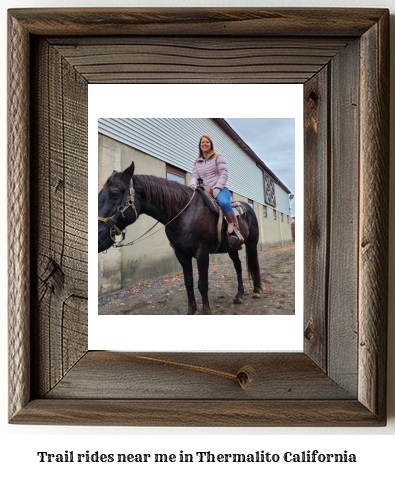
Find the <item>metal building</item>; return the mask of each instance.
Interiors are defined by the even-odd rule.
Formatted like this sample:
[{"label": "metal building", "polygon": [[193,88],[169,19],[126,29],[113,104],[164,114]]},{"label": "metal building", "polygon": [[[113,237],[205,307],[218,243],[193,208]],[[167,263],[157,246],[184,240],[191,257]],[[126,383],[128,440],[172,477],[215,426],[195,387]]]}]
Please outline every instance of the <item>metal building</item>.
[{"label": "metal building", "polygon": [[[120,171],[128,167],[134,160],[137,174],[148,174],[188,183],[194,162],[198,154],[198,144],[200,136],[207,134],[213,138],[216,151],[224,155],[228,163],[229,177],[227,185],[234,199],[246,201],[255,209],[260,228],[259,250],[271,248],[291,243],[292,239],[289,200],[290,191],[222,118],[100,118],[98,123],[99,141],[99,191],[114,169]],[[110,249],[106,255],[99,254],[99,295],[109,293],[131,284],[182,271],[163,230],[134,246],[117,249]],[[148,216],[142,216],[133,227],[128,228],[126,241],[130,241],[142,234],[156,222]],[[220,255],[211,255],[211,262],[229,258]]]}]

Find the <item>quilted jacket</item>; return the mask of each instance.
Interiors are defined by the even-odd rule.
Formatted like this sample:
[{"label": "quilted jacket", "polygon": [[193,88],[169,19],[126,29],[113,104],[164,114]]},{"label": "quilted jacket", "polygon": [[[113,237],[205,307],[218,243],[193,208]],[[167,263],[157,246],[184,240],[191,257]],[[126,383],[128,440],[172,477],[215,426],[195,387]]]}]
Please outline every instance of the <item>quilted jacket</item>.
[{"label": "quilted jacket", "polygon": [[207,160],[203,158],[198,158],[195,163],[191,177],[190,185],[197,185],[197,180],[199,177],[203,179],[203,185],[207,187],[223,189],[226,185],[228,174],[228,167],[225,158],[220,154],[215,158]]}]

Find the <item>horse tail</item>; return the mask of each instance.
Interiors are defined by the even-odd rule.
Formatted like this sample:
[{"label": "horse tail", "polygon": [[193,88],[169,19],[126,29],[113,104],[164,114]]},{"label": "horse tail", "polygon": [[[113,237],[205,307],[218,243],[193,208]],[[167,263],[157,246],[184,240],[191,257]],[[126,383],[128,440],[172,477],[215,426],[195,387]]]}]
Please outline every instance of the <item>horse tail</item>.
[{"label": "horse tail", "polygon": [[263,290],[259,263],[257,247],[259,239],[259,226],[257,218],[255,212],[247,205],[247,213],[250,217],[249,226],[249,235],[245,245],[246,249],[246,262],[248,274],[249,279],[253,281],[254,287],[254,293],[260,294],[258,293]]},{"label": "horse tail", "polygon": [[258,256],[257,248],[257,244],[247,241],[246,246],[246,262],[248,274],[249,279],[253,281],[254,287],[254,293],[258,293],[259,291],[263,291],[263,289],[260,270]]}]

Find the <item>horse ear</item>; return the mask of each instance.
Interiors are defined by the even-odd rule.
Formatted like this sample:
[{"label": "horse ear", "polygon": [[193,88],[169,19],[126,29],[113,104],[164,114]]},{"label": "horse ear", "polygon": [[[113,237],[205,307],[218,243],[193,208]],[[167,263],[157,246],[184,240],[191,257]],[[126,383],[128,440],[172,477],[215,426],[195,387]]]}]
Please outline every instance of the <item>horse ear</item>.
[{"label": "horse ear", "polygon": [[135,166],[133,160],[131,164],[127,169],[126,168],[122,174],[122,177],[128,181],[133,177],[134,173]]}]

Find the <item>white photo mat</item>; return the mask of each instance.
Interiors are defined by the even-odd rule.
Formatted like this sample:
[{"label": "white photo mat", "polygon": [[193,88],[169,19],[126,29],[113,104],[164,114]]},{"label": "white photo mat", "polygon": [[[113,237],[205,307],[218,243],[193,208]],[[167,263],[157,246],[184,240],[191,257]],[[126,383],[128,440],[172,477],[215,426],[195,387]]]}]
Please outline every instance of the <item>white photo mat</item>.
[{"label": "white photo mat", "polygon": [[[88,299],[88,342],[89,350],[181,352],[186,351],[248,352],[279,351],[303,351],[303,163],[303,85],[275,85],[165,84],[89,85],[88,87],[89,122],[89,210],[88,214],[89,228],[88,240],[89,254],[88,274],[89,278]],[[97,207],[98,149],[98,119],[106,117],[187,118],[219,117],[228,118],[295,118],[295,215],[298,219],[295,255],[295,315],[232,315],[190,316],[132,315],[98,315]],[[185,291],[185,310],[187,307],[187,299]],[[266,297],[262,293],[262,305]]]}]

